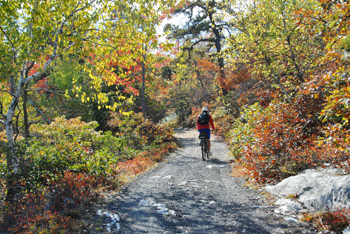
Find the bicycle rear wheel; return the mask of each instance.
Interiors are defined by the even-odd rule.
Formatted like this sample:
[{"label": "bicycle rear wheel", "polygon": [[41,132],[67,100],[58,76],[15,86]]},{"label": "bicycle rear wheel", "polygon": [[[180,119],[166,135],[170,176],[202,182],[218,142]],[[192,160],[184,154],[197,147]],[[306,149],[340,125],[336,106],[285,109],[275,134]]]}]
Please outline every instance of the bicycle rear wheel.
[{"label": "bicycle rear wheel", "polygon": [[200,140],[202,141],[201,144],[202,158],[204,162],[206,159],[206,147],[207,149],[206,141],[204,140]]}]

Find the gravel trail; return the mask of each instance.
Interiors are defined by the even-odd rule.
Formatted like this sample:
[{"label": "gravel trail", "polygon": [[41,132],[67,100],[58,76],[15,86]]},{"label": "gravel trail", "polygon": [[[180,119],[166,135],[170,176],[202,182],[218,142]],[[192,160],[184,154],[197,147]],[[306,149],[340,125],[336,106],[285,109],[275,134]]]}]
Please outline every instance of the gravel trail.
[{"label": "gravel trail", "polygon": [[228,154],[227,145],[212,135],[212,155],[209,160],[202,161],[201,157],[197,131],[193,130],[179,129],[175,131],[181,147],[173,153],[157,167],[140,176],[114,198],[109,207],[109,212],[119,214],[118,228],[107,229],[114,233],[192,233],[304,233],[318,233],[306,224],[288,221],[284,217],[274,212],[274,207],[268,204],[258,190],[254,190],[243,186],[244,182],[241,178],[235,178],[230,175],[231,171],[230,158]]}]

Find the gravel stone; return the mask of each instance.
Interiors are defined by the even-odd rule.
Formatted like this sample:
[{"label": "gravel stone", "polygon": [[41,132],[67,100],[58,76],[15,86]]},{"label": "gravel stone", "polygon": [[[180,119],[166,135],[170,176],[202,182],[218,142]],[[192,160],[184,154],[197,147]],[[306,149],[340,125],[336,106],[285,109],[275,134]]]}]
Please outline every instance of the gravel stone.
[{"label": "gravel stone", "polygon": [[[247,233],[258,234],[283,233],[287,234],[306,233],[317,233],[312,227],[293,218],[273,212],[277,207],[269,204],[259,190],[250,189],[244,186],[244,178],[236,178],[231,176],[231,160],[226,143],[214,136],[211,138],[213,156],[203,162],[198,144],[198,132],[194,130],[182,129],[176,129],[177,136],[181,147],[167,157],[166,161],[162,162],[156,167],[139,176],[119,193],[113,201],[114,206],[108,212],[119,214],[120,218],[117,229],[112,229],[112,233],[132,234],[137,233],[185,233],[192,234]],[[151,200],[153,205],[139,205],[142,204],[149,204]],[[161,215],[158,211],[167,212]]]}]

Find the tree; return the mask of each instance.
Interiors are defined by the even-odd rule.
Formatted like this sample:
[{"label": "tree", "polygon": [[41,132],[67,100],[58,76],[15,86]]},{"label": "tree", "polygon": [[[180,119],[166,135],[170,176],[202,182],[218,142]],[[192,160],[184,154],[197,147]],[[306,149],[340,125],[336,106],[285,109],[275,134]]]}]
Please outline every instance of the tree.
[{"label": "tree", "polygon": [[[184,39],[184,45],[181,49],[189,51],[189,56],[191,56],[191,52],[195,46],[201,43],[206,43],[208,53],[212,51],[213,46],[217,50],[213,53],[216,57],[219,68],[219,76],[225,81],[225,73],[224,69],[225,65],[223,50],[224,30],[231,31],[231,29],[227,23],[221,17],[224,7],[224,3],[218,2],[214,0],[202,1],[204,0],[196,0],[192,1],[187,1],[182,5],[181,5],[174,11],[174,15],[184,14],[188,17],[188,21],[183,29],[178,26],[167,25],[165,29],[171,31],[170,38],[179,39]],[[227,90],[223,87],[222,88],[223,95],[227,95]]]},{"label": "tree", "polygon": [[[15,193],[12,186],[19,168],[19,158],[16,154],[14,135],[14,117],[24,90],[29,82],[37,83],[43,78],[49,76],[53,70],[58,57],[64,58],[77,51],[86,59],[92,56],[102,57],[117,49],[121,51],[128,51],[153,36],[155,31],[154,26],[150,26],[159,15],[163,9],[158,6],[167,7],[165,3],[143,1],[131,2],[127,0],[123,1],[93,0],[40,1],[17,0],[11,1],[5,0],[0,3],[0,33],[1,37],[0,46],[1,79],[8,82],[9,86],[8,92],[12,95],[10,106],[1,105],[2,117],[1,123],[5,126],[8,144],[7,166],[12,178],[8,181],[8,199]],[[92,67],[84,66],[80,67],[89,74],[91,87],[97,91],[96,98],[101,106],[108,102],[108,95],[101,92],[101,84],[113,85],[118,82],[115,76],[110,76],[110,70],[103,69],[110,63],[102,59]],[[126,66],[135,64],[134,58],[138,53],[124,53],[114,59]],[[140,33],[135,25],[144,24],[146,33]],[[39,65],[36,73],[29,74],[35,65]],[[76,86],[76,91],[81,90],[80,86]],[[82,95],[81,99],[87,98]]]},{"label": "tree", "polygon": [[298,15],[301,9],[305,9],[305,13],[313,11],[319,7],[315,1],[300,1],[296,0],[292,1],[269,1],[261,0],[247,5],[245,10],[238,13],[232,19],[231,24],[235,25],[238,31],[230,37],[228,41],[230,54],[230,64],[245,64],[249,69],[254,77],[258,79],[268,80],[271,85],[277,86],[283,97],[287,102],[291,103],[292,97],[303,83],[310,80],[312,75],[324,69],[329,61],[326,58],[325,48],[326,44],[321,40],[328,28],[320,21],[308,21]]}]

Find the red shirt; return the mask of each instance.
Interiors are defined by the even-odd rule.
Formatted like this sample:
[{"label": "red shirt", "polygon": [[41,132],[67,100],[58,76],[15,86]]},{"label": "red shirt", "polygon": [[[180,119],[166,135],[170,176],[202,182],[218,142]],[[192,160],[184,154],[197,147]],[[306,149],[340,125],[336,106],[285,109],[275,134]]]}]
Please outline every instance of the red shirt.
[{"label": "red shirt", "polygon": [[207,114],[209,115],[209,122],[210,123],[206,125],[199,125],[198,122],[199,115],[197,118],[197,130],[204,129],[210,129],[210,125],[209,127],[209,124],[213,127],[212,128],[213,131],[215,129],[213,121],[211,115]]}]

